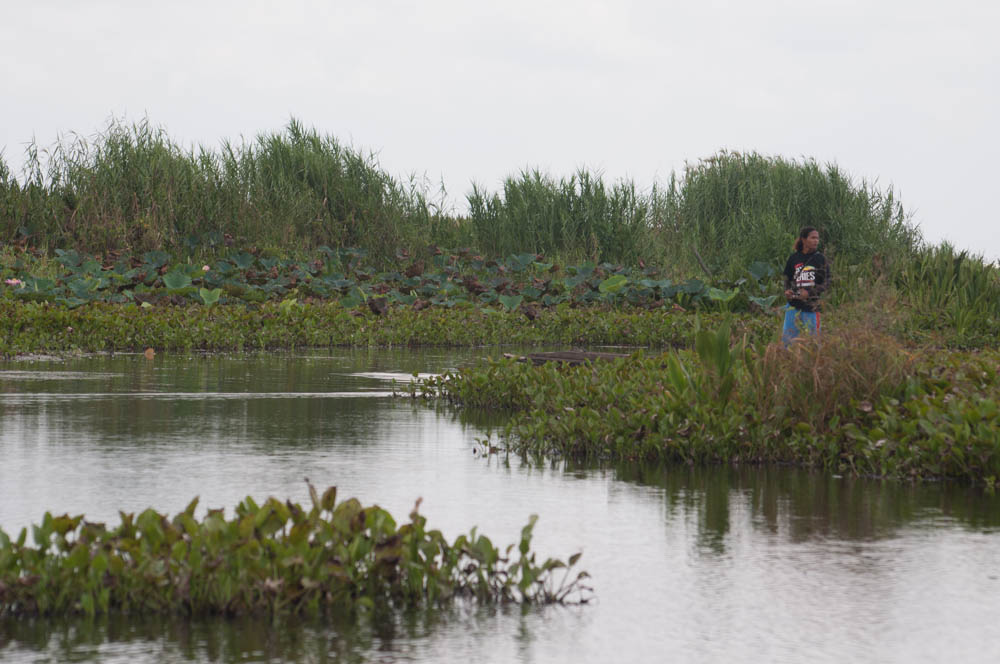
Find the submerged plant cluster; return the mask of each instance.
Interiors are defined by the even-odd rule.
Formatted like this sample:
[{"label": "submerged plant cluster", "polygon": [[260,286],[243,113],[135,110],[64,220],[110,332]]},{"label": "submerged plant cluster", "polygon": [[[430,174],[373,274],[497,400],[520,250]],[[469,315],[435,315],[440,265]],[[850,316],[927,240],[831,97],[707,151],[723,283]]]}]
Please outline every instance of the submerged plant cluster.
[{"label": "submerged plant cluster", "polygon": [[556,559],[537,560],[530,548],[535,515],[522,530],[520,543],[501,549],[474,529],[450,542],[439,531],[426,528],[426,519],[414,509],[408,522],[398,526],[392,516],[378,506],[364,507],[354,498],[338,502],[335,487],[320,494],[310,485],[311,508],[271,498],[259,505],[249,497],[239,504],[232,519],[226,519],[222,510],[210,510],[201,521],[195,517],[197,498],[172,519],[149,509],[137,515],[122,513],[119,527],[111,529],[78,517],[45,515],[41,524],[31,527],[35,546],[26,545],[27,528],[14,541],[0,529],[0,615],[106,614],[111,612],[197,615],[296,614],[445,604],[461,597],[487,603],[558,603],[587,601],[586,572],[573,572],[579,553],[564,561]]},{"label": "submerged plant cluster", "polygon": [[626,359],[573,366],[551,363],[538,367],[504,358],[419,381],[410,392],[415,396],[440,398],[474,408],[511,410],[516,414],[503,431],[504,444],[510,451],[591,459],[627,459],[689,463],[787,463],[822,467],[837,472],[895,478],[954,478],[993,487],[1000,476],[1000,354],[994,351],[971,354],[907,350],[891,337],[861,328],[842,329],[783,348],[780,344],[756,345],[738,337],[735,345],[727,322],[714,330],[698,329],[691,350],[635,354]]}]

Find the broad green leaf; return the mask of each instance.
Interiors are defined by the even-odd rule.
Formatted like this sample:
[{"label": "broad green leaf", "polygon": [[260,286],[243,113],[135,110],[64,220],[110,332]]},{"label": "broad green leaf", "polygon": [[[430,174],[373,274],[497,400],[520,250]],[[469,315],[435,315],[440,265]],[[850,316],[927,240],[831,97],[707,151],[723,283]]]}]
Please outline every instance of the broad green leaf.
[{"label": "broad green leaf", "polygon": [[524,253],[526,254],[512,255],[508,258],[508,263],[513,271],[519,272],[524,270],[533,263],[535,262],[536,254]]},{"label": "broad green leaf", "polygon": [[201,287],[198,292],[205,306],[211,306],[218,302],[222,292],[222,288],[208,289]]},{"label": "broad green leaf", "polygon": [[598,290],[602,293],[617,293],[623,289],[629,282],[627,278],[624,275],[616,274],[602,281],[599,285]]},{"label": "broad green leaf", "polygon": [[187,287],[191,285],[192,281],[191,277],[177,269],[176,269],[163,275],[163,282],[165,287],[169,289],[178,289]]},{"label": "broad green leaf", "polygon": [[54,301],[70,309],[74,309],[88,302],[88,300],[70,296],[71,297],[56,297]]},{"label": "broad green leaf", "polygon": [[755,261],[748,269],[748,271],[755,280],[759,281],[773,277],[777,274],[777,270],[772,265],[759,261]]},{"label": "broad green leaf", "polygon": [[246,270],[253,266],[256,259],[253,255],[245,252],[241,252],[229,258],[240,270]]},{"label": "broad green leaf", "polygon": [[389,298],[393,300],[394,302],[406,305],[411,305],[417,300],[416,296],[409,294],[403,294],[396,290],[393,290],[388,293]]},{"label": "broad green leaf", "polygon": [[56,261],[63,265],[64,267],[71,269],[81,265],[84,259],[76,250],[70,249],[71,250],[56,249],[55,252],[57,256]]},{"label": "broad green leaf", "polygon": [[727,291],[719,289],[714,287],[710,287],[707,292],[709,299],[725,303],[730,302],[739,293],[739,289],[737,288]]},{"label": "broad green leaf", "polygon": [[766,310],[770,308],[778,297],[775,295],[764,297],[748,296],[748,300]]},{"label": "broad green leaf", "polygon": [[688,294],[695,295],[703,293],[705,289],[705,284],[697,279],[690,279],[678,286],[680,291]]},{"label": "broad green leaf", "polygon": [[521,304],[524,298],[520,295],[509,296],[507,295],[499,295],[498,299],[507,311],[513,311]]},{"label": "broad green leaf", "polygon": [[143,261],[146,266],[150,268],[156,269],[161,267],[169,261],[170,257],[166,252],[160,251],[151,251],[143,254]]}]

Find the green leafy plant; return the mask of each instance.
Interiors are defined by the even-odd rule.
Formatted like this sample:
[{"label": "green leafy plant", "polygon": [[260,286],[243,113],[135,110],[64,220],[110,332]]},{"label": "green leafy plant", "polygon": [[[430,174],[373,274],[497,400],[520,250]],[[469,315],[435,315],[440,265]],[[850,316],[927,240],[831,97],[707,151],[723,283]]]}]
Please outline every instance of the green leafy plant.
[{"label": "green leafy plant", "polygon": [[199,296],[205,306],[210,307],[218,302],[222,293],[222,288],[208,289],[203,287],[198,290]]},{"label": "green leafy plant", "polygon": [[587,573],[569,574],[579,558],[537,560],[530,547],[536,516],[524,527],[519,544],[500,549],[475,529],[449,543],[438,530],[430,530],[415,506],[408,522],[398,526],[391,515],[377,506],[364,507],[354,498],[338,501],[335,486],[320,494],[310,485],[311,507],[271,498],[260,504],[248,497],[237,506],[232,519],[226,519],[222,510],[210,510],[199,520],[196,515],[197,498],[172,519],[149,508],[138,515],[121,513],[121,524],[113,529],[77,516],[47,514],[31,531],[35,546],[27,545],[27,528],[14,540],[0,529],[0,615],[143,614],[294,614],[382,607],[391,609],[443,604],[462,596],[481,602],[559,603],[588,600]]}]

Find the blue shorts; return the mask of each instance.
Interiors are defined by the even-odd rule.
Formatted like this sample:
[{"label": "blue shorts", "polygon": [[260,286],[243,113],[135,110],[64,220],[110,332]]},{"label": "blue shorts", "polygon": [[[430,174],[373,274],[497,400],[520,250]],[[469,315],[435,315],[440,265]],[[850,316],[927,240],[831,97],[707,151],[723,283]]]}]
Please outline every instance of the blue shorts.
[{"label": "blue shorts", "polygon": [[783,329],[782,334],[782,341],[787,348],[791,341],[799,336],[800,328],[808,333],[818,333],[820,330],[820,317],[819,312],[809,312],[798,309],[790,305],[786,305]]}]

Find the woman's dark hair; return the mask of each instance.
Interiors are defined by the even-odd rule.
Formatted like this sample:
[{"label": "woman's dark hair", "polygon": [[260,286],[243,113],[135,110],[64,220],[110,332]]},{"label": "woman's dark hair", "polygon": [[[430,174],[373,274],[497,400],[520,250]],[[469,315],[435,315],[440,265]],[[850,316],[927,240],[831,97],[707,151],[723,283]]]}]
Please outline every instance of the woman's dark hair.
[{"label": "woman's dark hair", "polygon": [[794,244],[794,250],[798,252],[802,252],[804,248],[804,240],[813,232],[819,230],[810,226],[805,226],[800,229],[798,237]]}]

